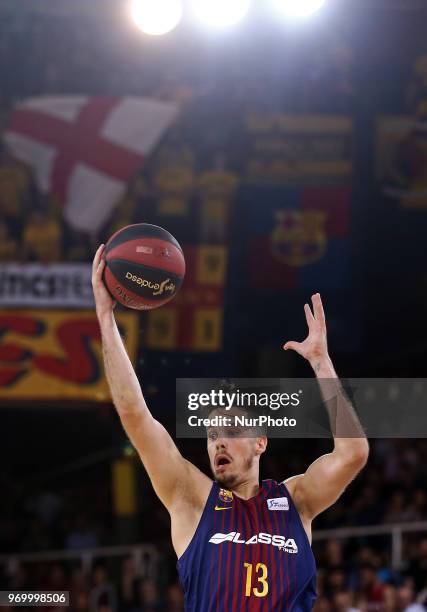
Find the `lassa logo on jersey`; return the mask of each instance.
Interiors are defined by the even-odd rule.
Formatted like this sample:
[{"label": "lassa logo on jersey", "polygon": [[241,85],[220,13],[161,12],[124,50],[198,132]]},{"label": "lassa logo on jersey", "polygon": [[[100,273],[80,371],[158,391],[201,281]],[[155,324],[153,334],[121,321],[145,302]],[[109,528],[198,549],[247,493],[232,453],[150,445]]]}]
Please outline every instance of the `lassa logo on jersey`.
[{"label": "lassa logo on jersey", "polygon": [[294,539],[285,537],[281,535],[273,535],[261,532],[252,536],[247,540],[241,539],[241,533],[233,531],[227,534],[219,533],[214,534],[210,539],[209,542],[215,544],[221,544],[227,542],[231,542],[239,544],[269,544],[278,547],[279,549],[292,554],[298,553],[298,548]]}]

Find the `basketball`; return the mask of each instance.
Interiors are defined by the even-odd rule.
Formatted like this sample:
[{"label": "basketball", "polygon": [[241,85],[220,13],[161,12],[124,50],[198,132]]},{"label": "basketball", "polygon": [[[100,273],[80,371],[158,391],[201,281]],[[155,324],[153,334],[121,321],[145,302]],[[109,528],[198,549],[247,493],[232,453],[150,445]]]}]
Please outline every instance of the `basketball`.
[{"label": "basketball", "polygon": [[105,259],[104,282],[114,300],[129,308],[137,310],[148,310],[160,307],[173,299],[179,290],[185,276],[185,261],[182,249],[178,242],[169,232],[162,228],[151,224],[134,224],[117,231],[108,241],[105,250]]}]

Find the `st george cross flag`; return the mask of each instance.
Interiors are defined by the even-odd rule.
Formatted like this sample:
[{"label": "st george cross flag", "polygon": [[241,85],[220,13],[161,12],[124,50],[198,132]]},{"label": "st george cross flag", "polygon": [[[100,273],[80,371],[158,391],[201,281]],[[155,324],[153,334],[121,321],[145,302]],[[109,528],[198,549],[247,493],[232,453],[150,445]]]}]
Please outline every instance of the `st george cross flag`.
[{"label": "st george cross flag", "polygon": [[115,205],[125,190],[128,182],[140,167],[178,116],[178,107],[174,103],[134,97],[115,98],[74,96],[38,97],[25,100],[14,108],[5,136],[5,140],[12,154],[32,167],[41,189],[58,196],[64,207],[64,217],[76,229],[90,233],[98,231],[108,219]]}]

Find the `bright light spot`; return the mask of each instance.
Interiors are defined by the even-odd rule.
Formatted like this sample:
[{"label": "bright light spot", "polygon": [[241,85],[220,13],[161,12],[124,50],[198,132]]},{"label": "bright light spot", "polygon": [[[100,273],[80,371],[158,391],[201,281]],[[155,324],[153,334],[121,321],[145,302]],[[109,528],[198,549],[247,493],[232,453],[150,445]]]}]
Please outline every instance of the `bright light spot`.
[{"label": "bright light spot", "polygon": [[199,19],[211,25],[219,27],[226,27],[235,24],[245,16],[249,9],[251,0],[192,0],[194,11]]},{"label": "bright light spot", "polygon": [[133,0],[132,7],[132,17],[139,28],[145,33],[151,35],[162,35],[167,33],[174,29],[179,23],[182,17],[183,9],[182,0]]},{"label": "bright light spot", "polygon": [[325,0],[274,0],[279,9],[281,10],[286,14],[292,16],[307,16],[321,8],[321,7],[325,2]]}]

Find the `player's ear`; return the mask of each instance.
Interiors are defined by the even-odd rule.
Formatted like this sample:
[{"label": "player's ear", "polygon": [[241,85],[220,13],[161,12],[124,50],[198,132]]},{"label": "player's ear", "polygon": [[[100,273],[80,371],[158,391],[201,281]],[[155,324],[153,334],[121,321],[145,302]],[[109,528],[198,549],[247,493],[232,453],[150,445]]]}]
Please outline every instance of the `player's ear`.
[{"label": "player's ear", "polygon": [[265,452],[265,451],[267,447],[268,441],[266,436],[261,436],[256,439],[256,455],[260,455]]}]

